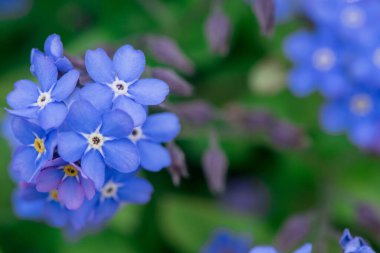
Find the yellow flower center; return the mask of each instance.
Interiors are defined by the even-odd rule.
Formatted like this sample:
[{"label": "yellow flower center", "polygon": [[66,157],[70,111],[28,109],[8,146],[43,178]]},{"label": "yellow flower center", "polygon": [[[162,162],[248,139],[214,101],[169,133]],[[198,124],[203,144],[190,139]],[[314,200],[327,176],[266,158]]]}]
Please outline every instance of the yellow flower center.
[{"label": "yellow flower center", "polygon": [[73,177],[77,176],[79,172],[78,171],[74,166],[70,165],[66,165],[65,167],[64,165],[64,169],[65,175],[72,177]]},{"label": "yellow flower center", "polygon": [[45,152],[45,150],[44,141],[41,139],[37,137],[36,138],[34,142],[34,147],[37,152],[41,154],[41,153]]},{"label": "yellow flower center", "polygon": [[49,195],[50,199],[58,202],[59,201],[58,198],[58,191],[57,190],[53,190],[51,191],[50,191]]}]

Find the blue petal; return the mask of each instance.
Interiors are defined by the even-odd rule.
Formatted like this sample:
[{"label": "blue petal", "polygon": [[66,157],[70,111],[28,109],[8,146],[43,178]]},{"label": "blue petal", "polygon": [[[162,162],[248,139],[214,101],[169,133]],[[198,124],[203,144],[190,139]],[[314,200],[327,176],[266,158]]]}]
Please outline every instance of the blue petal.
[{"label": "blue petal", "polygon": [[103,84],[108,84],[112,83],[115,79],[115,72],[113,67],[113,63],[107,54],[103,49],[99,48],[95,50],[89,50],[86,52],[85,59],[85,63],[87,71],[92,79],[97,82]]},{"label": "blue petal", "polygon": [[142,79],[131,85],[128,90],[132,98],[142,105],[157,105],[163,102],[169,93],[169,88],[166,83],[162,81],[157,79],[150,78],[148,79]]},{"label": "blue petal", "polygon": [[345,229],[342,236],[340,240],[340,244],[343,248],[344,247],[352,240],[352,237],[349,230],[347,229]]},{"label": "blue petal", "polygon": [[100,126],[101,122],[101,116],[98,110],[92,105],[87,101],[80,101],[74,102],[71,106],[66,120],[69,126],[74,130],[81,133],[86,133],[88,134],[93,132]]},{"label": "blue petal", "polygon": [[289,72],[288,80],[289,84],[288,84],[291,91],[297,96],[303,97],[306,96],[310,95],[316,89],[315,84],[315,80],[313,75],[308,69],[296,68]]},{"label": "blue petal", "polygon": [[348,82],[341,73],[331,73],[329,74],[325,74],[321,76],[320,87],[321,93],[325,96],[329,98],[335,98],[341,96],[341,95],[346,93],[350,87],[350,86]]},{"label": "blue petal", "polygon": [[7,102],[9,106],[15,109],[24,108],[33,104],[36,103],[39,95],[39,92],[36,84],[31,81],[27,80],[20,80],[15,83],[15,89],[7,95]]},{"label": "blue petal", "polygon": [[69,216],[71,224],[75,230],[79,230],[83,229],[86,226],[90,216],[94,209],[96,202],[94,198],[94,201],[85,201],[79,209],[70,211],[70,216]]},{"label": "blue petal", "polygon": [[147,141],[141,140],[137,142],[137,145],[140,153],[141,161],[141,165],[144,169],[155,172],[167,167],[171,164],[171,160],[170,155],[167,149],[166,149],[159,144]]},{"label": "blue petal", "polygon": [[45,131],[44,133],[43,129],[38,126],[23,119],[15,117],[12,121],[12,129],[15,137],[22,143],[26,145],[33,144],[37,135],[39,138],[43,138],[45,135]]},{"label": "blue petal", "polygon": [[55,58],[59,58],[63,56],[63,45],[61,41],[60,36],[56,34],[49,35],[45,42],[44,46],[44,50],[47,55]]},{"label": "blue petal", "polygon": [[148,137],[148,138],[157,142],[167,142],[173,140],[178,134],[180,130],[180,125],[178,117],[172,113],[158,113],[148,117],[142,128],[144,135]]},{"label": "blue petal", "polygon": [[39,108],[37,107],[29,107],[31,108],[21,109],[13,110],[5,109],[8,113],[14,116],[17,116],[30,119],[34,119],[38,117]]},{"label": "blue petal", "polygon": [[118,197],[125,202],[142,204],[146,203],[150,200],[153,189],[152,185],[146,180],[144,179],[133,176],[127,178],[126,179],[123,183],[123,187],[118,188]]},{"label": "blue petal", "polygon": [[50,90],[53,85],[57,82],[58,74],[57,68],[56,67],[52,59],[46,56],[41,55],[39,54],[35,54],[33,58],[33,63],[35,74],[41,86],[42,91],[46,92]]},{"label": "blue petal", "polygon": [[40,192],[49,192],[56,189],[59,185],[64,175],[62,170],[55,168],[51,168],[47,169],[44,169],[40,171],[36,178],[36,189]]},{"label": "blue petal", "polygon": [[145,58],[144,53],[140,50],[135,50],[131,45],[125,45],[118,49],[115,54],[113,58],[113,63],[119,79],[123,80],[126,82],[131,82],[136,80],[140,77],[144,70],[145,66]]},{"label": "blue petal", "polygon": [[252,249],[249,253],[277,253],[276,249],[272,247],[268,246],[258,246],[260,247],[256,247]]},{"label": "blue petal", "polygon": [[95,222],[99,225],[103,224],[104,223],[110,219],[115,214],[119,207],[120,206],[119,203],[111,199],[106,199],[106,200],[101,203],[100,203],[95,212]]},{"label": "blue petal", "polygon": [[62,58],[60,58],[56,60],[55,64],[60,72],[66,73],[67,72],[73,69],[74,68],[72,64],[69,60],[68,58],[64,57]]},{"label": "blue petal", "polygon": [[82,156],[86,149],[88,145],[87,140],[82,136],[74,132],[60,132],[58,135],[58,152],[59,154],[65,161],[70,162],[75,162],[79,160]]},{"label": "blue petal", "polygon": [[61,202],[70,210],[75,210],[79,208],[82,204],[84,200],[84,193],[83,189],[75,177],[69,177],[62,183],[61,183],[57,190],[58,190],[58,197]]},{"label": "blue petal", "polygon": [[110,167],[115,169],[123,173],[127,173],[132,172],[137,170],[140,163],[140,159],[138,151],[136,146],[126,139],[119,139],[121,140],[108,141],[104,144],[103,149],[106,164]]},{"label": "blue petal", "polygon": [[120,110],[113,110],[102,115],[102,119],[103,123],[101,128],[100,131],[103,135],[108,137],[123,138],[127,138],[131,133],[134,127],[133,121],[132,120],[130,116],[126,113]]},{"label": "blue petal", "polygon": [[40,219],[43,213],[43,211],[45,203],[45,199],[27,200],[22,197],[21,190],[17,190],[13,195],[12,199],[14,212],[21,218],[28,219]]},{"label": "blue petal", "polygon": [[119,109],[129,114],[133,121],[135,127],[140,126],[143,124],[146,119],[146,115],[147,113],[144,107],[125,96],[120,96],[118,97],[117,97],[113,104],[113,109]]},{"label": "blue petal", "polygon": [[352,142],[359,146],[360,147],[365,148],[369,148],[374,142],[375,137],[378,135],[378,130],[377,126],[372,123],[374,122],[361,122],[361,123],[357,125],[352,127],[349,131],[349,136]]},{"label": "blue petal", "polygon": [[306,244],[300,248],[295,251],[294,253],[311,253],[312,251],[312,246],[309,242],[308,244]]},{"label": "blue petal", "polygon": [[52,201],[46,202],[44,212],[44,219],[45,217],[47,223],[54,227],[62,227],[66,225],[68,220],[67,212],[65,210],[61,205],[61,204],[55,201],[51,200]]},{"label": "blue petal", "polygon": [[95,186],[97,189],[101,189],[103,187],[105,179],[105,165],[103,159],[101,155],[98,151],[94,150],[90,150],[87,154],[85,154],[81,161],[81,166],[83,171],[86,176],[94,182]]},{"label": "blue petal", "polygon": [[11,169],[20,173],[20,178],[21,176],[22,181],[29,182],[35,174],[38,169],[38,166],[36,162],[38,152],[34,148],[30,147],[21,147],[14,153],[11,166]]},{"label": "blue petal", "polygon": [[331,103],[322,107],[320,114],[320,122],[323,128],[328,132],[334,134],[340,133],[346,129],[347,125],[347,117],[343,108],[343,105],[338,103]]},{"label": "blue petal", "polygon": [[286,39],[284,43],[284,51],[288,58],[289,58],[296,62],[301,62],[306,61],[310,58],[310,54],[313,50],[314,43],[313,42],[314,40],[309,32],[301,31],[293,34]]},{"label": "blue petal", "polygon": [[48,104],[45,108],[40,111],[38,118],[38,120],[41,126],[45,129],[57,128],[62,124],[65,119],[67,114],[67,110],[66,105],[62,102],[53,102]]},{"label": "blue petal", "polygon": [[81,98],[90,102],[94,107],[100,111],[106,110],[111,108],[114,95],[111,89],[107,86],[96,83],[89,83],[91,84],[86,84],[80,91],[79,93]]},{"label": "blue petal", "polygon": [[62,76],[58,81],[56,85],[53,89],[51,95],[54,100],[58,101],[62,101],[69,97],[73,92],[77,84],[80,75],[78,71],[76,70],[71,70]]}]

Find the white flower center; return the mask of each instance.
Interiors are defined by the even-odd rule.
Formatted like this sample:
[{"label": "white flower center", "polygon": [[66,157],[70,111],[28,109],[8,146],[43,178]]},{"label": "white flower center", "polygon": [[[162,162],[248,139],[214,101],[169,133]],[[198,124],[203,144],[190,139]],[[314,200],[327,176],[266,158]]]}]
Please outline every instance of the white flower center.
[{"label": "white flower center", "polygon": [[128,93],[128,88],[130,84],[127,83],[122,80],[116,79],[110,86],[114,92],[116,96],[125,95]]},{"label": "white flower center", "polygon": [[323,48],[317,49],[314,53],[312,57],[312,61],[315,68],[322,71],[327,71],[329,70],[335,65],[336,59],[335,53],[329,48],[325,47]]},{"label": "white flower center", "polygon": [[43,92],[42,94],[41,92],[37,100],[37,105],[42,109],[48,104],[52,101],[50,93],[46,92]]},{"label": "white flower center", "polygon": [[116,183],[112,181],[108,181],[101,190],[101,197],[102,199],[111,198],[117,199],[117,195],[118,189],[121,185]]},{"label": "white flower center", "polygon": [[380,68],[380,47],[378,47],[375,51],[373,55],[373,58],[372,58],[374,65],[378,68]]},{"label": "white flower center", "polygon": [[358,7],[354,6],[349,6],[345,8],[344,8],[341,13],[341,20],[344,26],[348,27],[349,28],[359,28],[363,26],[365,22],[366,18],[366,15],[362,9]]},{"label": "white flower center", "polygon": [[129,136],[129,138],[132,142],[136,143],[136,142],[144,137],[143,132],[141,127],[137,127],[135,128],[134,128],[132,132]]},{"label": "white flower center", "polygon": [[98,132],[95,132],[87,136],[88,140],[88,143],[90,147],[97,150],[101,150],[102,147],[105,141],[105,139],[103,135]]},{"label": "white flower center", "polygon": [[371,97],[367,94],[359,94],[352,97],[350,103],[350,108],[353,113],[359,116],[364,116],[366,115],[372,110],[373,106],[373,102]]}]

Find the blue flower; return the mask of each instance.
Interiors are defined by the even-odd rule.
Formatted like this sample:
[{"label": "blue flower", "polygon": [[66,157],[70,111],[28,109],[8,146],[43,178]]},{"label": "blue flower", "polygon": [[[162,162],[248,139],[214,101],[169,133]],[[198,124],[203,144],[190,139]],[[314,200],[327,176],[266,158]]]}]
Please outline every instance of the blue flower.
[{"label": "blue flower", "polygon": [[140,154],[141,162],[141,166],[147,170],[152,171],[158,171],[165,167],[168,167],[171,163],[169,151],[160,144],[163,142],[168,142],[174,139],[180,131],[180,125],[179,120],[175,114],[171,113],[158,113],[148,117],[144,124],[141,126],[134,128],[129,138],[137,145]]},{"label": "blue flower", "polygon": [[245,253],[249,252],[251,241],[247,236],[241,235],[235,235],[228,231],[224,230],[218,230],[213,234],[208,243],[201,251],[203,253],[221,253],[225,252],[234,253]]},{"label": "blue flower", "polygon": [[14,118],[12,122],[12,127],[14,135],[22,144],[13,154],[11,169],[21,180],[29,182],[33,180],[35,176],[46,161],[52,159],[54,149],[56,145],[56,131],[47,132],[38,126],[23,119],[19,118]]},{"label": "blue flower", "polygon": [[359,85],[352,89],[345,95],[339,98],[330,101],[322,107],[320,115],[320,121],[323,128],[328,132],[334,134],[345,132],[349,134],[351,140],[360,147],[369,147],[372,143],[374,136],[376,136],[378,124],[380,117],[380,91],[372,88],[367,88],[363,85]]},{"label": "blue flower", "polygon": [[[45,55],[52,59],[57,68],[59,72],[64,73],[68,72],[74,68],[72,64],[67,57],[64,56],[63,51],[63,45],[61,41],[60,36],[56,34],[51,34],[46,40],[44,46]],[[33,59],[37,56],[43,55],[43,53],[37,49],[33,49],[31,53],[31,72],[34,74],[36,70],[34,65],[35,59]]]},{"label": "blue flower", "polygon": [[81,91],[82,98],[88,100],[98,109],[109,109],[112,105],[114,109],[120,109],[128,113],[133,119],[135,126],[141,125],[144,121],[146,116],[146,112],[144,106],[161,104],[169,93],[169,89],[166,83],[160,80],[151,78],[143,79],[139,79],[145,68],[145,57],[142,51],[136,50],[131,45],[125,45],[117,50],[112,61],[103,49],[88,50],[85,57],[85,65],[90,76],[96,83],[87,84]]},{"label": "blue flower", "polygon": [[93,204],[93,212],[89,220],[89,224],[94,227],[103,225],[106,222],[115,214],[122,204],[134,203],[135,204],[145,204],[150,200],[153,189],[152,185],[146,180],[138,177],[133,174],[120,173],[114,170],[110,169],[107,172],[106,182],[92,202]]},{"label": "blue flower", "polygon": [[345,253],[375,253],[375,251],[360,237],[352,237],[348,229],[345,229],[340,241],[340,244]]},{"label": "blue flower", "polygon": [[[278,253],[278,251],[274,248],[270,246],[260,246],[252,249],[249,253]],[[305,245],[293,252],[294,253],[311,253],[312,251],[312,245],[310,244],[305,244]]]},{"label": "blue flower", "polygon": [[295,65],[289,74],[289,87],[294,94],[298,96],[306,96],[310,94],[314,91],[318,91],[327,97],[335,97],[340,95],[346,91],[350,86],[346,79],[342,64],[345,56],[340,43],[330,34],[325,31],[319,31],[314,33],[303,31],[292,34],[284,43],[284,51],[288,58],[292,60]]},{"label": "blue flower", "polygon": [[79,77],[79,72],[75,70],[69,71],[58,80],[58,72],[56,67],[50,58],[40,55],[34,56],[35,75],[39,81],[40,87],[31,81],[27,80],[21,80],[15,83],[15,88],[7,97],[7,102],[13,110],[7,110],[13,115],[29,119],[36,119],[41,127],[45,129],[56,128],[60,126],[66,117],[67,109],[64,100],[68,98],[74,90]]},{"label": "blue flower", "polygon": [[2,136],[7,139],[8,143],[12,149],[13,150],[14,150],[21,145],[21,144],[15,136],[12,129],[12,124],[13,116],[12,116],[8,114],[8,115],[5,116],[2,121]]},{"label": "blue flower", "polygon": [[137,170],[140,163],[140,159],[137,148],[128,138],[133,129],[133,122],[128,114],[120,110],[113,110],[102,113],[99,111],[86,100],[74,102],[71,106],[66,121],[67,125],[70,130],[59,132],[58,137],[58,153],[64,160],[70,163],[78,162],[80,159],[82,171],[94,182],[97,189],[100,189],[104,185],[106,165],[123,173],[128,173]]},{"label": "blue flower", "polygon": [[50,192],[53,190],[57,190],[59,200],[64,206],[70,210],[74,210],[79,208],[83,204],[85,197],[90,200],[95,196],[95,188],[93,182],[86,177],[79,166],[73,163],[66,163],[62,158],[57,158],[45,164],[36,178],[36,189],[41,192]]},{"label": "blue flower", "polygon": [[19,217],[33,220],[44,221],[54,227],[64,228],[77,231],[85,229],[86,222],[90,214],[90,210],[84,207],[72,212],[63,206],[59,200],[57,190],[53,190],[48,193],[44,193],[38,192],[33,184],[20,184],[18,189],[13,193],[13,204],[15,212]]}]

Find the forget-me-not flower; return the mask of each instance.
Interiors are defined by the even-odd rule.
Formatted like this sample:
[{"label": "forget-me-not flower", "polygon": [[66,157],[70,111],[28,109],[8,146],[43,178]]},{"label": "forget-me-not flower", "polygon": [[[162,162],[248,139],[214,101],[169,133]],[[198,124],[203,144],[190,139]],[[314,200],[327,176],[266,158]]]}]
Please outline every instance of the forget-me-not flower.
[{"label": "forget-me-not flower", "polygon": [[123,173],[128,173],[137,170],[140,163],[140,157],[137,148],[128,138],[133,129],[133,122],[130,116],[126,113],[120,110],[115,110],[103,112],[98,111],[92,104],[87,101],[83,100],[74,102],[71,106],[67,117],[66,122],[70,130],[63,131],[58,134],[58,153],[67,162],[72,163],[80,161],[82,171],[94,182],[97,189],[100,189],[104,185],[106,165]]},{"label": "forget-me-not flower", "polygon": [[345,253],[375,253],[375,251],[360,237],[352,237],[348,229],[345,229],[340,241],[340,244]]},{"label": "forget-me-not flower", "polygon": [[[270,246],[259,246],[254,248],[248,253],[278,253],[278,251],[274,248]],[[293,252],[294,253],[311,253],[312,251],[312,245],[310,244],[305,244],[305,245]]]},{"label": "forget-me-not flower", "polygon": [[226,252],[237,253],[248,253],[251,245],[251,240],[247,236],[241,235],[236,235],[226,230],[219,230],[214,233],[205,247],[200,251],[203,253],[222,253]]},{"label": "forget-me-not flower", "polygon": [[58,71],[52,60],[48,57],[41,55],[37,55],[33,58],[34,62],[35,74],[39,82],[40,86],[37,86],[34,82],[27,80],[21,80],[15,83],[15,88],[7,97],[7,101],[12,109],[8,111],[13,115],[30,119],[36,119],[39,125],[45,129],[56,128],[60,126],[66,117],[67,109],[64,100],[69,97],[76,87],[79,76],[79,72],[76,70],[71,70],[58,79]]},{"label": "forget-me-not flower", "polygon": [[165,167],[168,167],[171,163],[169,151],[160,144],[163,142],[168,142],[174,139],[180,131],[180,125],[178,117],[172,113],[157,113],[149,116],[143,125],[135,128],[133,130],[129,137],[137,145],[141,159],[141,166],[145,169],[151,171],[158,171]]}]

